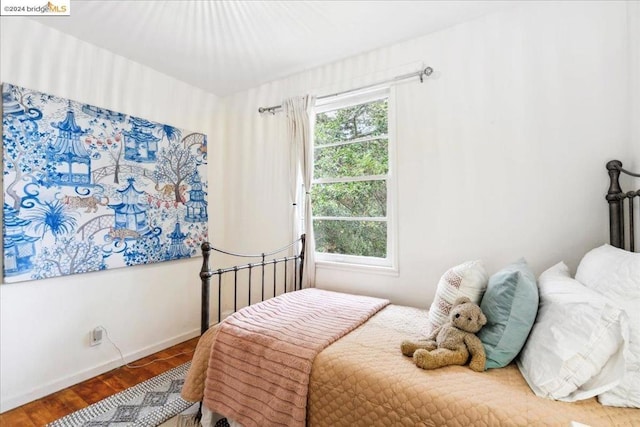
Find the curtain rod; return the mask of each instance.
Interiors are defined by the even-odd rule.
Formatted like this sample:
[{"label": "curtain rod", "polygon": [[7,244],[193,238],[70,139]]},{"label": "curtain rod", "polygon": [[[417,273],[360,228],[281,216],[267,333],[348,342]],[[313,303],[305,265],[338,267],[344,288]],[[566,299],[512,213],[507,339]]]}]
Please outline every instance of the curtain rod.
[{"label": "curtain rod", "polygon": [[[325,99],[355,92],[381,85],[389,83],[393,83],[408,79],[415,77],[419,77],[421,84],[424,80],[424,76],[429,77],[433,72],[433,68],[429,67],[424,68],[424,69],[414,72],[394,77],[394,78],[360,87],[323,96],[320,96],[316,99]],[[269,113],[273,114],[282,109],[282,105],[278,105],[274,106],[257,108],[259,113]]]}]

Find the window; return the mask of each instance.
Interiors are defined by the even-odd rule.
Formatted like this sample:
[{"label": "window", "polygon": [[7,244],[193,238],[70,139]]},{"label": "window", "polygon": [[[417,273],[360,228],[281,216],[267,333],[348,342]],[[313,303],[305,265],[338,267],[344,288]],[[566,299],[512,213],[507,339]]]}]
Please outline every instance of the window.
[{"label": "window", "polygon": [[317,260],[386,266],[392,266],[391,202],[392,198],[390,181],[391,173],[389,126],[389,88],[343,98],[321,105],[317,105],[314,136],[314,173],[312,190],[313,224],[316,243]]}]

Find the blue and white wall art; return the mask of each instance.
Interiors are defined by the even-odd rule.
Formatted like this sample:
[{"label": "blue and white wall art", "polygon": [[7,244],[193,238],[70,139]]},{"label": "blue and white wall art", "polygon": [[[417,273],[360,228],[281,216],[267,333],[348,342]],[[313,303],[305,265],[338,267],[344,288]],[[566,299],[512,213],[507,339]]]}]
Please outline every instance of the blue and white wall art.
[{"label": "blue and white wall art", "polygon": [[3,217],[4,282],[9,283],[187,258],[197,254],[201,243],[207,240],[207,139],[204,135],[5,83],[2,87],[3,159],[4,190]]}]

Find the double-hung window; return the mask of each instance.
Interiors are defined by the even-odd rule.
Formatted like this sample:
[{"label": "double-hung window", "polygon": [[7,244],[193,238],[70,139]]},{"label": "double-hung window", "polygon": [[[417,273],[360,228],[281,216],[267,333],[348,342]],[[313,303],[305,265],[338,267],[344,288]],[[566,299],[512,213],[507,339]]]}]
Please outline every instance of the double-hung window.
[{"label": "double-hung window", "polygon": [[393,263],[392,200],[391,168],[389,118],[389,87],[359,94],[343,97],[322,103],[317,102],[314,135],[314,171],[312,191],[313,224],[316,243],[316,260],[391,267]]}]

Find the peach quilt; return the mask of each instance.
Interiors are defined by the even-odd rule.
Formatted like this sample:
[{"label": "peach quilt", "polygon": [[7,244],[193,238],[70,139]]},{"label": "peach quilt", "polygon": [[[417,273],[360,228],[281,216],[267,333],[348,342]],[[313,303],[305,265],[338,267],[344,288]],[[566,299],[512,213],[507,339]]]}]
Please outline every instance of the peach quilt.
[{"label": "peach quilt", "polygon": [[[419,336],[427,323],[427,311],[414,308],[390,305],[381,310],[362,325],[321,351],[313,361],[308,388],[306,420],[309,427],[376,426],[571,426],[572,421],[592,426],[640,426],[640,409],[607,407],[599,404],[595,398],[574,403],[558,402],[537,397],[529,388],[515,365],[479,373],[471,371],[468,367],[448,367],[432,371],[421,370],[400,353],[399,345],[402,339]],[[203,336],[200,363],[197,354],[183,392],[185,398],[195,401],[201,399],[208,354],[217,331],[213,330]]]}]

